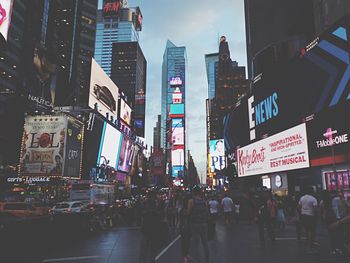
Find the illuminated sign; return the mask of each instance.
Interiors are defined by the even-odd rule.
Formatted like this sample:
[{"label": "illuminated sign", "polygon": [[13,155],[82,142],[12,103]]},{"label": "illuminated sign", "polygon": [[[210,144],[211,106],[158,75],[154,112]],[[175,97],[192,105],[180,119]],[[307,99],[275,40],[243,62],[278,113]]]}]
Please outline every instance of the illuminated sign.
[{"label": "illuminated sign", "polygon": [[103,16],[107,17],[108,16],[114,16],[118,14],[118,12],[122,6],[123,5],[122,1],[118,0],[114,0],[116,1],[105,1],[103,7]]},{"label": "illuminated sign", "polygon": [[182,127],[177,127],[173,129],[172,136],[172,141],[171,141],[173,145],[183,145],[184,143],[184,128]]},{"label": "illuminated sign", "polygon": [[183,83],[180,77],[172,77],[170,80],[170,86],[181,86]]},{"label": "illuminated sign", "polygon": [[183,127],[183,119],[178,118],[174,118],[173,120],[172,118],[172,128],[179,127]]},{"label": "illuminated sign", "polygon": [[121,119],[128,125],[130,125],[131,121],[131,109],[126,102],[122,99],[120,101],[120,119]]},{"label": "illuminated sign", "polygon": [[304,168],[309,167],[309,161],[308,148],[305,123],[299,125],[275,135],[238,149],[237,151],[238,173],[239,177],[282,171]]},{"label": "illuminated sign", "polygon": [[346,143],[349,143],[348,134],[335,135],[338,133],[337,130],[332,130],[332,128],[328,128],[324,134],[322,135],[328,139],[320,140],[316,141],[317,148],[329,147],[334,145]]},{"label": "illuminated sign", "polygon": [[[272,95],[266,98],[258,103],[254,106],[253,107],[254,101],[254,96],[251,96],[248,100],[248,111],[249,119],[250,135],[250,139],[253,140],[255,139],[255,127],[267,121],[272,118],[277,116],[279,111],[277,102],[278,96],[276,92],[275,91]],[[255,118],[253,117],[255,114]]]},{"label": "illuminated sign", "polygon": [[184,113],[184,104],[170,104],[170,114],[173,115],[183,115]]},{"label": "illuminated sign", "polygon": [[211,140],[209,144],[210,150],[210,168],[211,172],[215,172],[215,170],[219,170],[219,171],[225,168],[226,166],[225,152],[224,141],[225,140],[221,139],[219,140]]},{"label": "illuminated sign", "polygon": [[184,174],[182,174],[184,170],[184,166],[172,166],[172,177],[177,177],[182,175]]},{"label": "illuminated sign", "polygon": [[0,33],[4,39],[6,41],[7,41],[9,26],[10,28],[12,10],[12,6],[13,0],[6,0],[4,1],[0,1]]},{"label": "illuminated sign", "polygon": [[174,104],[181,103],[182,103],[182,94],[179,88],[177,87],[172,95],[172,101]]},{"label": "illuminated sign", "polygon": [[184,165],[184,149],[175,149],[177,150],[172,150],[171,155],[172,164],[173,166]]},{"label": "illuminated sign", "polygon": [[118,93],[119,89],[112,80],[108,77],[104,71],[98,64],[94,59],[92,59],[91,72],[90,86],[89,101],[89,106],[93,109],[97,106],[97,111],[105,117],[106,117],[107,113],[110,117],[113,117],[116,121],[118,118],[117,110],[118,108]]}]

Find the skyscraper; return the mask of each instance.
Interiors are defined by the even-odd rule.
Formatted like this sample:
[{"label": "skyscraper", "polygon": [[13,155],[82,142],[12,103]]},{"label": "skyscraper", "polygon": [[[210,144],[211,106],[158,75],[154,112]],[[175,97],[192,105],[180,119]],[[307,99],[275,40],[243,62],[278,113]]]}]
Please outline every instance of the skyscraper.
[{"label": "skyscraper", "polygon": [[162,120],[161,127],[165,127],[161,131],[161,147],[165,150],[167,163],[166,170],[168,175],[172,175],[173,178],[178,178],[184,176],[186,157],[186,117],[185,113],[186,95],[186,83],[185,79],[186,75],[187,59],[185,47],[177,47],[168,39],[163,57],[162,72],[162,97],[161,104],[162,110],[161,115]]},{"label": "skyscraper", "polygon": [[206,54],[205,57],[206,69],[208,85],[208,99],[213,99],[215,96],[215,87],[217,72],[217,66],[219,58],[219,54],[217,53],[214,53],[210,54]]},{"label": "skyscraper", "polygon": [[118,42],[139,42],[139,32],[142,28],[142,15],[139,7],[131,8],[126,7],[126,1],[122,0],[104,0],[103,9],[98,11],[97,16],[96,35],[95,54],[95,58],[98,63],[106,73],[109,76],[111,76],[112,60],[112,44]]},{"label": "skyscraper", "polygon": [[132,118],[133,120],[132,127],[138,136],[144,137],[145,123],[145,105],[146,83],[146,77],[147,63],[138,42],[124,42],[118,43],[113,43],[113,48],[112,52],[113,56],[112,61],[112,67],[111,78],[125,95],[128,103],[133,108]]}]

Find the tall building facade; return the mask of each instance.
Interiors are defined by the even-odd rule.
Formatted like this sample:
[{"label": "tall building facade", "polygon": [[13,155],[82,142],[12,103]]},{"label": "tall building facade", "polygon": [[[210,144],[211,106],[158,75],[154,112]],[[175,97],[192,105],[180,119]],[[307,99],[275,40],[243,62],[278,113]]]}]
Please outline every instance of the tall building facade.
[{"label": "tall building facade", "polygon": [[113,43],[112,58],[112,67],[111,78],[124,94],[126,96],[128,104],[133,108],[132,117],[133,121],[132,126],[133,130],[136,132],[137,136],[144,137],[145,129],[145,105],[146,83],[146,79],[147,63],[140,46],[138,42],[124,42],[120,43]]},{"label": "tall building facade", "polygon": [[153,148],[156,149],[160,149],[162,148],[161,143],[160,136],[161,138],[161,115],[158,115],[156,125],[153,130]]},{"label": "tall building facade", "polygon": [[139,7],[131,8],[126,7],[126,1],[122,0],[105,0],[103,3],[103,9],[97,11],[96,37],[95,50],[95,58],[98,63],[106,73],[109,76],[111,76],[112,66],[112,53],[113,43],[120,42],[139,42],[139,32],[142,28],[142,16]]},{"label": "tall building facade", "polygon": [[51,110],[54,105],[87,105],[89,91],[90,65],[94,50],[96,20],[97,0],[85,0],[79,1],[59,0],[55,1],[43,0],[24,1],[20,0],[13,0],[12,11],[7,39],[7,43],[1,47],[0,56],[0,94],[0,119],[6,123],[6,128],[0,130],[2,139],[12,147],[0,147],[4,149],[11,149],[4,159],[5,163],[17,163],[24,113],[36,110],[44,111]]},{"label": "tall building facade", "polygon": [[161,126],[165,128],[161,130],[161,145],[165,151],[166,159],[166,174],[171,176],[174,180],[182,180],[180,178],[184,176],[187,159],[186,156],[186,106],[186,73],[187,63],[186,48],[176,46],[168,39],[163,57],[162,72],[162,79],[161,122],[162,120]]},{"label": "tall building facade", "polygon": [[215,87],[217,72],[217,67],[219,58],[219,54],[217,53],[214,53],[210,54],[206,54],[205,57],[206,70],[208,86],[208,99],[214,99],[215,95]]},{"label": "tall building facade", "polygon": [[[246,39],[247,51],[248,78],[251,79],[262,70],[261,68],[285,57],[291,57],[310,40],[313,38],[315,30],[314,25],[313,4],[313,0],[271,0],[267,1],[251,0],[245,0]],[[271,58],[271,60],[265,58]]]}]

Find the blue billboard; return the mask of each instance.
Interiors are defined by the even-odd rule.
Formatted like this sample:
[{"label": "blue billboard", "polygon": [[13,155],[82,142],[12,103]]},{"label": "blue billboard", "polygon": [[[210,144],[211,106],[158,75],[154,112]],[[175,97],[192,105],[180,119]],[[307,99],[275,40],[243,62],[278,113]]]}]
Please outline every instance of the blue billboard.
[{"label": "blue billboard", "polygon": [[184,113],[184,104],[170,104],[170,114],[173,115],[183,115]]}]

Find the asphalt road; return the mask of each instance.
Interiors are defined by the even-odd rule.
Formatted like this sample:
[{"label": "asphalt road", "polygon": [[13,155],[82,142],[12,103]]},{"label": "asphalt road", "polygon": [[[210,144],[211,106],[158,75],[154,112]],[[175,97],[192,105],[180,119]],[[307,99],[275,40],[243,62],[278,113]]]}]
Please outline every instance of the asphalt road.
[{"label": "asphalt road", "polygon": [[[277,239],[274,245],[267,242],[265,248],[261,248],[258,238],[257,226],[242,223],[228,227],[220,221],[217,226],[216,236],[213,240],[209,241],[210,251],[210,262],[215,263],[251,263],[278,263],[282,262],[287,263],[317,263],[330,262],[338,263],[349,262],[350,256],[333,256],[329,254],[327,234],[320,226],[316,240],[320,243],[320,247],[314,250],[311,255],[305,248],[305,240],[298,244],[296,237],[294,226],[287,226],[286,230],[276,232]],[[123,227],[104,231],[99,233],[79,235],[65,239],[55,240],[54,236],[50,242],[29,243],[25,246],[15,247],[0,254],[0,262],[7,263],[13,262],[34,263],[50,262],[97,263],[101,262],[106,263],[118,262],[123,263],[140,263],[140,247],[142,235],[139,228],[135,227]],[[174,232],[172,241],[165,248],[158,252],[156,263],[179,263],[183,262],[181,255],[181,238]],[[197,244],[191,244],[191,255],[194,248]]]}]

